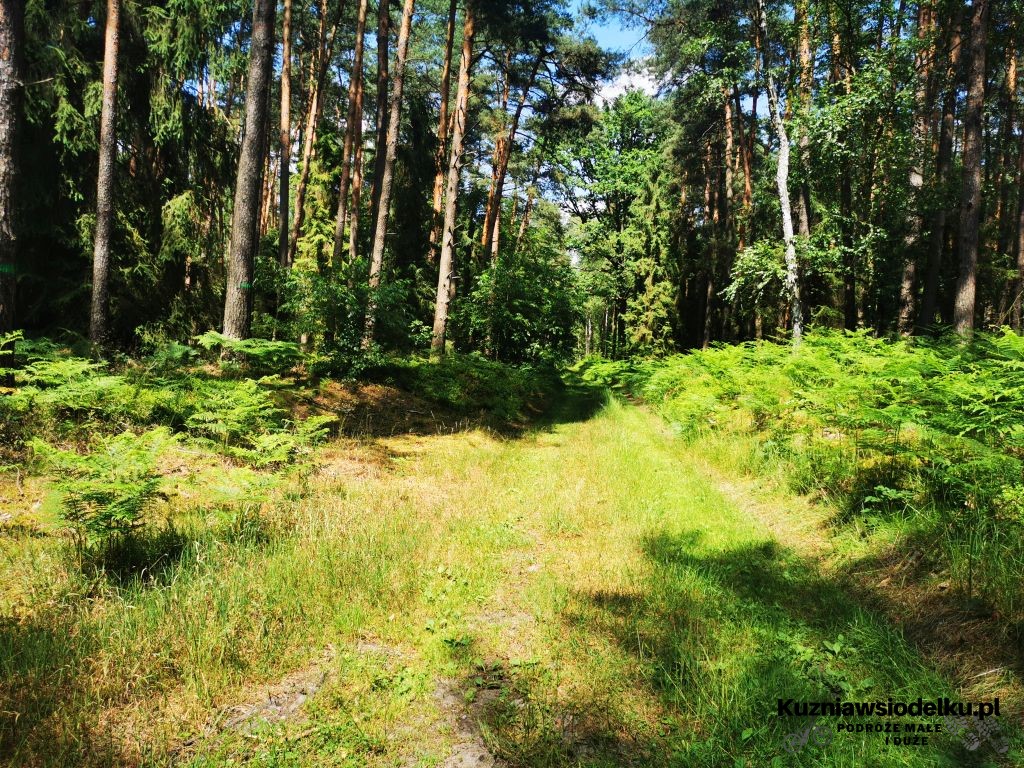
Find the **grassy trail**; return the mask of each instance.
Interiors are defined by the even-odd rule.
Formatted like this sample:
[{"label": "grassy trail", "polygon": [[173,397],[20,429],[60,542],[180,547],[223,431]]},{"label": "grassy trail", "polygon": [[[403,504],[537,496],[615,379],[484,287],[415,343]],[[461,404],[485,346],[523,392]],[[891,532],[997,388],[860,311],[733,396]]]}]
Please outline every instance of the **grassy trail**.
[{"label": "grassy trail", "polygon": [[[830,578],[815,555],[815,526],[752,494],[723,456],[703,445],[683,446],[651,413],[581,391],[570,397],[552,427],[506,440],[476,430],[444,436],[406,436],[329,448],[306,496],[295,504],[301,524],[279,541],[220,544],[219,554],[184,563],[169,587],[136,595],[98,621],[109,635],[116,628],[132,643],[133,632],[177,659],[179,670],[157,697],[140,692],[98,715],[86,706],[101,694],[81,694],[82,717],[148,737],[108,751],[109,764],[301,766],[832,766],[987,766],[992,750],[967,751],[950,735],[931,736],[929,746],[886,746],[882,734],[839,734],[825,747],[810,741],[793,755],[784,750],[784,739],[799,723],[775,717],[776,698],[819,701],[840,690],[848,700],[911,699],[954,695],[950,683],[929,668],[890,625],[856,603],[843,584]],[[72,748],[45,763],[76,765]],[[96,664],[121,652],[104,646],[91,661]]]}]

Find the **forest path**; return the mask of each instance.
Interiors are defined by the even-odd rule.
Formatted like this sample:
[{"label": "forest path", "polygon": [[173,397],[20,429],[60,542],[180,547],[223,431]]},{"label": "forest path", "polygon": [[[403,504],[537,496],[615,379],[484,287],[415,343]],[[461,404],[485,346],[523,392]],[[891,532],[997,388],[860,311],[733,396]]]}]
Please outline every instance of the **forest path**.
[{"label": "forest path", "polygon": [[[829,740],[797,739],[796,754],[786,752],[786,738],[801,722],[775,717],[777,698],[818,701],[840,694],[850,700],[951,696],[951,684],[929,668],[889,623],[862,606],[821,565],[825,538],[807,504],[791,498],[791,507],[760,494],[756,482],[727,471],[702,444],[683,445],[657,417],[640,407],[612,400],[597,410],[592,393],[577,391],[551,426],[511,440],[476,431],[440,436],[405,436],[373,441],[373,455],[389,457],[377,470],[346,472],[346,493],[355,508],[372,496],[374,507],[410,516],[416,540],[409,572],[385,579],[402,597],[379,615],[368,609],[338,642],[327,682],[305,706],[302,723],[278,724],[264,738],[250,728],[244,749],[224,743],[218,754],[278,755],[265,765],[540,766],[887,766],[984,765],[994,750],[966,752],[952,736],[931,736],[928,746],[894,747],[880,734],[834,734]],[[253,752],[262,737],[278,751]],[[222,765],[210,752],[194,765]],[[340,470],[353,465],[349,452],[338,458]]]}]

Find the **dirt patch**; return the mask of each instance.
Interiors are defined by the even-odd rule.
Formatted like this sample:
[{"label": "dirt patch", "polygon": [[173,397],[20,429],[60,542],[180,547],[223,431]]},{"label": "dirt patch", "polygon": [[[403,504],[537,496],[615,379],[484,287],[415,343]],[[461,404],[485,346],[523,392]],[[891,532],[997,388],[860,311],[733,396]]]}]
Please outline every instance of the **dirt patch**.
[{"label": "dirt patch", "polygon": [[245,702],[219,710],[200,733],[183,742],[170,752],[178,763],[187,758],[201,744],[231,732],[248,734],[262,726],[286,721],[300,723],[305,719],[302,706],[321,689],[328,679],[335,653],[334,648],[328,648],[321,657],[305,667],[291,673],[275,683],[262,687]]},{"label": "dirt patch", "polygon": [[501,768],[507,764],[493,755],[486,743],[480,729],[480,722],[486,708],[494,703],[500,694],[500,687],[487,687],[479,689],[471,702],[467,702],[466,694],[454,680],[442,680],[438,685],[434,694],[438,706],[447,722],[451,725],[456,743],[451,752],[442,764],[442,768]]},{"label": "dirt patch", "polygon": [[471,420],[459,416],[440,405],[401,389],[389,385],[328,380],[323,382],[316,390],[286,391],[280,393],[292,417],[302,419],[318,415],[334,415],[337,419],[337,430],[340,435],[381,437],[402,434],[430,434],[447,433],[472,426]]}]

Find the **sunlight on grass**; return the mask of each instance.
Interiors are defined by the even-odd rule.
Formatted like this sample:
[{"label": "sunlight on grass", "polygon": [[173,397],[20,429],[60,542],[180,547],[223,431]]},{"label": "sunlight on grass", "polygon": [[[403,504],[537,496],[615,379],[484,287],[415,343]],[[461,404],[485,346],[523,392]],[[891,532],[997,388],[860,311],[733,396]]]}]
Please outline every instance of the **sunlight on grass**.
[{"label": "sunlight on grass", "polygon": [[[278,487],[270,500],[214,526],[193,503],[181,510],[174,559],[149,577],[117,582],[69,569],[54,540],[25,538],[4,547],[5,600],[18,593],[19,618],[0,629],[3,708],[20,714],[1,721],[3,743],[18,764],[60,765],[183,764],[206,768],[240,762],[262,766],[439,765],[472,735],[497,757],[520,766],[862,766],[984,765],[944,736],[928,748],[892,749],[878,737],[840,734],[826,749],[810,744],[793,759],[783,751],[783,737],[796,726],[775,716],[776,698],[868,700],[954,694],[951,685],[929,670],[890,625],[859,604],[817,560],[776,540],[763,522],[716,489],[706,469],[710,460],[729,476],[740,457],[724,447],[682,446],[647,412],[612,400],[593,418],[570,402],[551,426],[512,440],[479,431],[432,437],[397,437],[325,451],[322,466],[303,481],[304,492]],[[257,708],[260,701],[285,700],[289,673],[301,676],[304,704],[280,718]],[[230,726],[232,712],[253,707],[254,716]]]}]

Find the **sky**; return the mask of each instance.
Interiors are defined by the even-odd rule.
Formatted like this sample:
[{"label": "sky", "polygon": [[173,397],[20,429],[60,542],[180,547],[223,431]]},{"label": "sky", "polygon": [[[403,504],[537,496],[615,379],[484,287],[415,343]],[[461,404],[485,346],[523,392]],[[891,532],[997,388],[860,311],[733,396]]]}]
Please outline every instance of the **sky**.
[{"label": "sky", "polygon": [[[602,101],[610,101],[630,88],[638,88],[652,95],[656,89],[656,83],[653,77],[643,71],[642,60],[651,52],[645,38],[645,31],[642,27],[625,25],[618,19],[613,17],[589,22],[589,30],[602,47],[620,53],[625,53],[634,66],[629,69],[639,71],[625,71],[603,87],[598,95]],[[571,0],[571,8],[575,13],[587,0]]]}]

